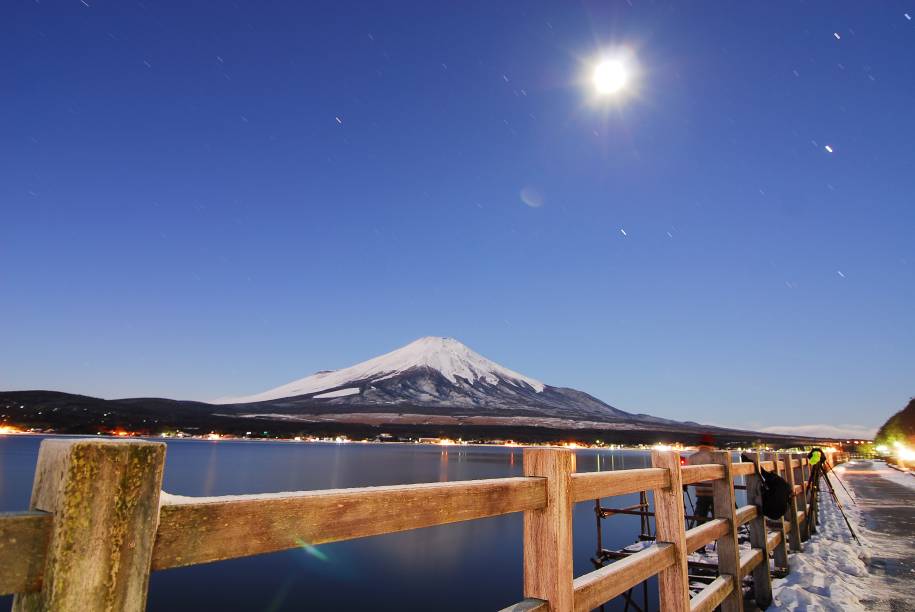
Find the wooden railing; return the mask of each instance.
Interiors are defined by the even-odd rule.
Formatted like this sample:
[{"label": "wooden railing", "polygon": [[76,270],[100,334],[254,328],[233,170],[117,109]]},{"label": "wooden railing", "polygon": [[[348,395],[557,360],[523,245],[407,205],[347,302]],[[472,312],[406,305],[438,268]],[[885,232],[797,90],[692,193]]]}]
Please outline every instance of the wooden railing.
[{"label": "wooden railing", "polygon": [[[658,576],[660,608],[667,611],[743,610],[742,580],[752,573],[756,603],[764,609],[771,601],[769,555],[784,572],[788,569],[787,548],[796,552],[815,527],[816,506],[807,507],[805,490],[809,467],[804,456],[784,454],[762,458],[761,466],[781,472],[796,491],[782,524],[770,531],[754,505],[735,507],[734,479],[743,476],[752,492],[757,471],[752,463],[732,463],[730,452],[713,452],[714,464],[681,467],[677,452],[652,450],[652,468],[577,474],[573,450],[554,448],[524,448],[524,477],[485,480],[204,498],[160,496],[166,445],[142,441],[47,439],[41,445],[29,512],[0,514],[0,594],[16,593],[13,610],[110,610],[137,611],[145,609],[149,573],[153,571],[519,512],[523,512],[524,600],[505,610],[582,611],[593,609],[651,577]],[[573,577],[572,516],[575,502],[647,491],[653,491],[657,542],[640,551],[582,576]],[[714,518],[688,531],[685,527],[683,486],[709,480],[714,488]],[[719,577],[691,598],[687,580],[687,555],[716,540]],[[748,523],[752,549],[740,549],[737,542],[738,527]]]}]

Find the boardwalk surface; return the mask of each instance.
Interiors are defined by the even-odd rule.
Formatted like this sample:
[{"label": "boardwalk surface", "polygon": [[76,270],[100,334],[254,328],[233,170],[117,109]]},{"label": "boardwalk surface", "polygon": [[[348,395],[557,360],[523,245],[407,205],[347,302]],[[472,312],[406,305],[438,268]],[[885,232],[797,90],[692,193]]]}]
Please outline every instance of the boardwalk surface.
[{"label": "boardwalk surface", "polygon": [[[894,612],[915,612],[915,477],[911,477],[914,484],[910,487],[885,478],[887,474],[893,475],[883,463],[860,461],[845,466],[839,475],[857,499],[857,505],[849,508],[851,514],[857,513],[865,531],[864,536],[871,547],[871,557],[868,564],[875,581],[872,597],[863,602],[869,609]],[[841,484],[837,482],[833,484],[838,488]]]}]

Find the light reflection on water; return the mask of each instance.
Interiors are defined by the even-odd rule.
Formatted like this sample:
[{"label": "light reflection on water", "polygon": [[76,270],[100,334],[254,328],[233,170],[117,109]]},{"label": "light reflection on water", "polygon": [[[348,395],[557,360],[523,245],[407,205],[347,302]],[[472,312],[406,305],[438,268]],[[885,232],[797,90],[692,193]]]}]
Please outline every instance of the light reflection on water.
[{"label": "light reflection on water", "polygon": [[[261,610],[390,608],[401,610],[437,610],[498,609],[522,598],[521,514],[505,516],[314,547],[302,546],[286,552],[156,573],[152,575],[148,610],[167,611],[208,609]],[[173,494],[195,496],[319,489],[505,477],[522,475],[522,449],[497,447],[285,443],[169,440],[164,489]],[[27,508],[39,440],[36,436],[0,438],[0,510],[21,510]],[[578,471],[588,471],[646,467],[651,463],[645,451],[577,450]],[[593,570],[590,560],[596,546],[593,501],[576,505],[574,530],[576,576]],[[636,540],[639,527],[638,516],[615,516],[604,522],[604,546],[621,547]],[[638,495],[612,499],[617,508],[637,503]]]}]

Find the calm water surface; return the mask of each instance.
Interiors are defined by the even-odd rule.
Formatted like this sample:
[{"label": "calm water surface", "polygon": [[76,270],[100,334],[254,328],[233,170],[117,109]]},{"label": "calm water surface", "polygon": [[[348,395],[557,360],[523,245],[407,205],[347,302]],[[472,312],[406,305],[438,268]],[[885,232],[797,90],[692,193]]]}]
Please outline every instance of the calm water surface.
[{"label": "calm water surface", "polygon": [[[216,609],[277,611],[309,609],[322,610],[388,609],[405,610],[496,610],[522,599],[522,514],[504,516],[320,546],[311,552],[303,549],[153,573],[151,579],[148,610],[169,611]],[[169,440],[163,489],[177,495],[200,496],[318,489],[504,477],[522,475],[522,450],[497,447],[440,447],[413,445],[319,444],[268,442]],[[0,511],[27,510],[40,439],[36,436],[0,436]],[[579,472],[645,467],[651,463],[646,451],[581,450],[576,453]],[[575,576],[593,570],[590,560],[596,548],[593,501],[576,506],[574,530]],[[621,547],[634,541],[638,533],[638,517],[616,516],[604,521],[604,546]],[[616,507],[638,503],[637,494],[612,500]],[[0,598],[4,610],[12,598]]]}]

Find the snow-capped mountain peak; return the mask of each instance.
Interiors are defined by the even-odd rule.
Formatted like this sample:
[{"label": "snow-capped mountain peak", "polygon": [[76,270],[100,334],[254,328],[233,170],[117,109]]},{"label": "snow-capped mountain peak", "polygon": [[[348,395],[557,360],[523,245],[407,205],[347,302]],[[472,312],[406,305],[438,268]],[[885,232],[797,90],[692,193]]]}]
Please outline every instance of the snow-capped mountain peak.
[{"label": "snow-capped mountain peak", "polygon": [[458,384],[462,381],[471,385],[479,381],[491,385],[503,383],[541,393],[545,387],[544,383],[506,368],[482,356],[455,339],[430,336],[424,337],[391,352],[344,369],[320,372],[256,395],[232,398],[220,398],[216,403],[244,403],[265,401],[314,394],[318,397],[339,397],[359,393],[358,386],[346,387],[353,382],[363,384],[377,382],[417,368],[424,368],[436,371],[452,384]]}]

